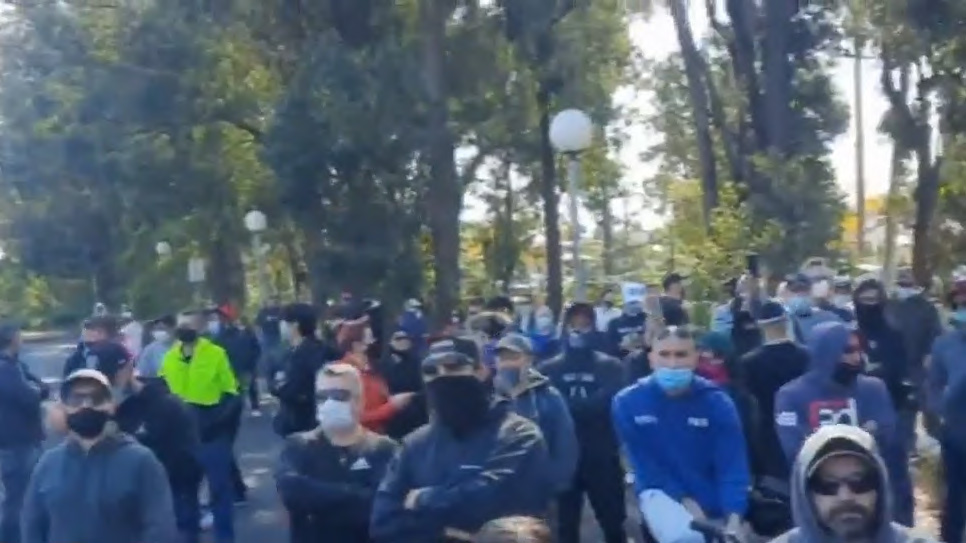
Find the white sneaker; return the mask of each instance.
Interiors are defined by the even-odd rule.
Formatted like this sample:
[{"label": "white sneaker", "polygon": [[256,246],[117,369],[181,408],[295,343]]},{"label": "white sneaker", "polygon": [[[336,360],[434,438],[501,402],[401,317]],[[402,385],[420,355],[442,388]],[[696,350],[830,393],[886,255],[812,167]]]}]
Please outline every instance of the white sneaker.
[{"label": "white sneaker", "polygon": [[209,510],[202,515],[200,522],[200,529],[204,531],[210,530],[212,528],[214,520],[213,515]]}]

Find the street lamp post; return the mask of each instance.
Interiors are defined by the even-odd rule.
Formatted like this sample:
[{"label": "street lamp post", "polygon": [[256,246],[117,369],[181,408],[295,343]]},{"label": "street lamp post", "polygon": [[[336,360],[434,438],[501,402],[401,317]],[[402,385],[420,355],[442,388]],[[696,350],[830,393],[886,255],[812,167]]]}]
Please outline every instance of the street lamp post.
[{"label": "street lamp post", "polygon": [[593,122],[586,113],[577,109],[568,109],[558,113],[552,120],[549,129],[549,136],[552,144],[557,151],[562,153],[568,158],[568,179],[569,213],[572,226],[572,256],[576,286],[575,301],[586,301],[587,279],[584,272],[584,267],[581,257],[581,229],[579,223],[579,200],[578,193],[580,181],[580,153],[590,147],[593,137]]},{"label": "street lamp post", "polygon": [[269,285],[265,260],[265,253],[262,243],[262,235],[267,228],[267,219],[265,214],[258,210],[252,210],[247,213],[244,218],[244,222],[246,229],[252,234],[252,250],[256,263],[259,287],[259,302],[263,305],[267,304]]}]

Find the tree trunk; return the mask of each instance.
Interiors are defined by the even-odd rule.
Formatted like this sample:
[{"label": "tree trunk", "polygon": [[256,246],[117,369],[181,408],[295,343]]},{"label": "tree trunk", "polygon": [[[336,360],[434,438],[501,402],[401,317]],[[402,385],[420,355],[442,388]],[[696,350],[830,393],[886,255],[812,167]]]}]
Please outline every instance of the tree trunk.
[{"label": "tree trunk", "polygon": [[211,243],[208,250],[208,254],[206,274],[206,286],[212,301],[218,305],[230,303],[243,307],[246,301],[245,290],[244,266],[238,244],[219,235]]},{"label": "tree trunk", "polygon": [[690,100],[696,126],[697,143],[701,171],[703,214],[706,230],[710,231],[712,210],[718,206],[718,184],[710,122],[707,89],[702,77],[701,70],[702,59],[695,45],[688,17],[686,2],[682,0],[671,0],[669,5],[677,36],[684,60],[685,69],[689,90]]},{"label": "tree trunk", "polygon": [[433,312],[434,322],[441,327],[448,324],[449,317],[458,304],[460,273],[459,265],[460,235],[459,215],[462,201],[462,188],[458,183],[454,153],[454,142],[448,126],[447,91],[445,78],[446,18],[441,0],[419,0],[420,20],[423,36],[423,74],[428,102],[429,137],[429,189],[427,193],[427,218],[432,240],[432,251],[435,262],[435,282]]},{"label": "tree trunk", "polygon": [[[903,161],[907,154],[905,150],[898,143],[894,142],[890,165],[890,179],[885,206],[885,245],[883,259],[883,282],[888,285],[894,280],[897,265],[896,256],[896,241],[898,229],[897,205],[905,172]],[[905,102],[909,92],[909,68],[903,68],[900,73],[899,91]]]},{"label": "tree trunk", "polygon": [[602,233],[603,255],[602,261],[604,275],[608,277],[615,275],[614,264],[614,217],[610,207],[611,198],[605,198],[600,224]]},{"label": "tree trunk", "polygon": [[765,90],[765,108],[767,119],[767,131],[770,149],[774,159],[779,161],[785,158],[789,149],[789,126],[792,73],[788,53],[791,30],[791,19],[797,9],[797,2],[790,0],[774,0],[763,3],[764,11],[765,37],[763,51],[763,66]]},{"label": "tree trunk", "polygon": [[544,88],[538,91],[537,100],[540,114],[539,121],[540,138],[541,180],[540,190],[543,206],[546,264],[546,286],[547,304],[555,316],[561,314],[563,302],[561,250],[561,238],[559,222],[558,190],[556,176],[555,156],[549,136],[550,116],[549,107],[549,94]]},{"label": "tree trunk", "polygon": [[[864,127],[862,64],[863,41],[857,38],[854,43],[855,55],[853,62],[853,70],[855,110],[855,122],[856,136],[855,140],[856,180],[856,207],[857,225],[856,248],[859,259],[865,254],[866,210],[864,147]],[[890,194],[892,186],[895,182],[896,169],[894,169],[890,181]],[[897,150],[893,149],[893,168],[896,164]]]}]

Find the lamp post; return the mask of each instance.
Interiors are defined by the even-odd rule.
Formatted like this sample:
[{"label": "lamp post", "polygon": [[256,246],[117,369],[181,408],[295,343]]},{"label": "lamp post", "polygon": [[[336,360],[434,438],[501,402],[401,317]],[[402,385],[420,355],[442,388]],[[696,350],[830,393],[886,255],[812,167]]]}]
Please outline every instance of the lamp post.
[{"label": "lamp post", "polygon": [[259,301],[263,306],[267,303],[269,287],[265,261],[265,253],[262,243],[262,235],[267,228],[267,219],[264,213],[256,209],[248,212],[244,218],[244,224],[246,228],[252,235],[252,250],[256,263],[259,287]]},{"label": "lamp post", "polygon": [[568,160],[568,181],[569,213],[572,226],[572,254],[576,286],[575,301],[586,301],[586,278],[581,257],[581,229],[579,223],[579,205],[578,194],[580,179],[580,153],[590,147],[593,137],[593,122],[586,113],[577,109],[567,109],[554,116],[549,127],[549,136],[552,144],[557,151],[564,154]]}]

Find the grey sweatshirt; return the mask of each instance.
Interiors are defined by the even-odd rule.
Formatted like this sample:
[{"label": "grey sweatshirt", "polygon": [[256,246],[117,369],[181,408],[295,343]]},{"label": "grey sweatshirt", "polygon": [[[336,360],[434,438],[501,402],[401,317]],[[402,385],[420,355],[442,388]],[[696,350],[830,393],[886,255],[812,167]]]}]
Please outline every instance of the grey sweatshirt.
[{"label": "grey sweatshirt", "polygon": [[24,501],[21,526],[23,543],[175,543],[180,540],[175,524],[171,492],[163,467],[149,450],[125,434],[111,434],[86,451],[78,443],[69,439],[44,453],[33,472]]}]

